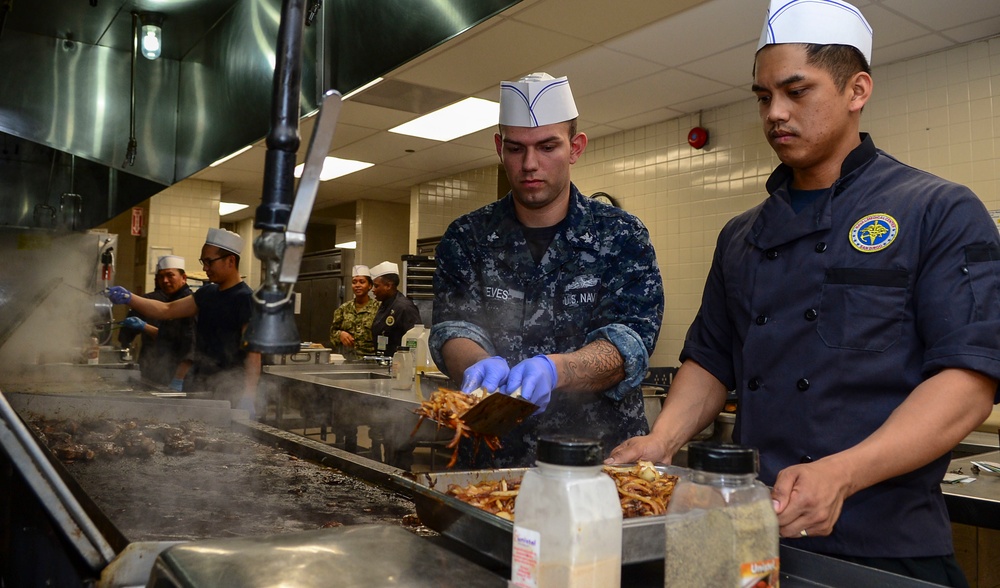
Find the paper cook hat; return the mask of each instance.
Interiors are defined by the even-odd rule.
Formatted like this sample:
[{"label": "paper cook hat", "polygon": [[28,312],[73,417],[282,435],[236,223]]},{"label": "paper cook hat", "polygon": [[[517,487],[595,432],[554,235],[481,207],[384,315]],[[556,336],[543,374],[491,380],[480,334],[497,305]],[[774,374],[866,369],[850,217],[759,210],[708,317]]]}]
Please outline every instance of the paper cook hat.
[{"label": "paper cook hat", "polygon": [[758,45],[757,50],[770,44],[798,43],[828,45],[847,45],[857,48],[864,56],[869,65],[871,65],[872,42],[872,28],[858,9],[842,0],[770,0],[770,5]]},{"label": "paper cook hat", "polygon": [[367,265],[354,265],[353,267],[352,276],[364,276],[371,277],[371,271]]},{"label": "paper cook hat", "polygon": [[515,82],[500,82],[500,104],[499,123],[506,126],[535,127],[567,121],[578,117],[578,113],[567,77],[555,78],[546,73],[534,73]]},{"label": "paper cook hat", "polygon": [[221,249],[240,255],[242,254],[243,240],[238,234],[224,229],[216,228],[209,228],[206,240],[206,244],[213,245]]},{"label": "paper cook hat", "polygon": [[185,270],[185,259],[180,256],[169,255],[159,257],[157,262],[156,269],[157,272],[167,269],[172,269]]},{"label": "paper cook hat", "polygon": [[398,274],[399,272],[397,263],[385,261],[371,268],[371,277],[376,278],[388,274]]}]

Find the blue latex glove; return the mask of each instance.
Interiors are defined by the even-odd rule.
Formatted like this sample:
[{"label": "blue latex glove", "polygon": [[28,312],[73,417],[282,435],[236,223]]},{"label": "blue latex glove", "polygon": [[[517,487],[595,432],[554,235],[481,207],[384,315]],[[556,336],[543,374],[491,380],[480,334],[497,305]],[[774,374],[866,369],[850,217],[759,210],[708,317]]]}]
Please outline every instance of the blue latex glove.
[{"label": "blue latex glove", "polygon": [[111,286],[104,293],[113,304],[127,304],[130,300],[132,295],[128,290],[120,286]]},{"label": "blue latex glove", "polygon": [[249,414],[249,420],[256,420],[255,406],[255,402],[252,397],[242,396],[238,402],[236,407],[237,409],[246,410]]},{"label": "blue latex glove", "polygon": [[169,384],[169,388],[178,392],[183,391],[183,386],[184,380],[180,378],[173,378]]},{"label": "blue latex glove", "polygon": [[129,316],[120,322],[123,328],[129,329],[131,330],[142,331],[145,327],[147,323],[139,317],[135,316]]},{"label": "blue latex glove", "polygon": [[465,370],[461,391],[467,394],[480,387],[484,388],[489,392],[494,392],[507,380],[510,370],[506,361],[497,355],[477,362]]},{"label": "blue latex glove", "polygon": [[556,386],[558,377],[556,368],[552,360],[545,355],[538,355],[523,361],[510,370],[505,391],[503,392],[510,394],[521,388],[521,397],[541,407],[538,412],[544,411],[550,401],[552,391]]}]

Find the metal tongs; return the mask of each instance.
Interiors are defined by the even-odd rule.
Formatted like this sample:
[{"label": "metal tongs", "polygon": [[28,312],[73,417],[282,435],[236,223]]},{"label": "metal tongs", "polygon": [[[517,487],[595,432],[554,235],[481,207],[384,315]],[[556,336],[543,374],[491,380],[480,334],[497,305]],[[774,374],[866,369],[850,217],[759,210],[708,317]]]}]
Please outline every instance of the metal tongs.
[{"label": "metal tongs", "polygon": [[987,461],[971,461],[972,465],[977,468],[981,471],[993,474],[1000,474],[1000,463],[993,462]]},{"label": "metal tongs", "polygon": [[486,396],[460,417],[463,422],[471,431],[484,435],[493,435],[501,437],[507,434],[537,410],[538,406],[522,398],[519,389],[509,395],[498,392],[490,393],[481,392]]}]

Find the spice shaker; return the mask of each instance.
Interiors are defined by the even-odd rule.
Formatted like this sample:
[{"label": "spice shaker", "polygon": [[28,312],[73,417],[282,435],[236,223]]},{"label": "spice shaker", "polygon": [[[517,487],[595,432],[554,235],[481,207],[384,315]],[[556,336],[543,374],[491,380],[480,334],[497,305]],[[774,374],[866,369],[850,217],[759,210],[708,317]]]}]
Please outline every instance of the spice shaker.
[{"label": "spice shaker", "polygon": [[617,588],[620,584],[621,570],[622,514],[616,487],[611,477],[602,472],[603,453],[600,441],[561,436],[539,437],[536,467],[528,470],[522,479],[515,510],[512,549],[511,584],[518,588]]},{"label": "spice shaker", "polygon": [[673,492],[667,511],[666,522],[665,586],[710,586],[722,588],[752,587],[759,588],[779,586],[779,540],[778,523],[768,488],[755,479],[760,465],[756,449],[737,445],[713,443],[691,443],[688,448],[688,465],[692,470],[690,478],[681,480]]},{"label": "spice shaker", "polygon": [[413,378],[413,372],[412,355],[405,346],[400,346],[394,354],[390,368],[392,379],[391,388],[404,390],[410,388]]}]

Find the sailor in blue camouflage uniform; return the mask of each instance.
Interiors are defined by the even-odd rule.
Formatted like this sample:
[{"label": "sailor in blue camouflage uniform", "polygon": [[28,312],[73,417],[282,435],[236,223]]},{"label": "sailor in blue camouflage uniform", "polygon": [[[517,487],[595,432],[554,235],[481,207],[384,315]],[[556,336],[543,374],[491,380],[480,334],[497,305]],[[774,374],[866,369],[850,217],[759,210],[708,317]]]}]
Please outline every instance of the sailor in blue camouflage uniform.
[{"label": "sailor in blue camouflage uniform", "polygon": [[735,389],[739,400],[734,440],[760,450],[760,480],[771,486],[782,537],[789,545],[940,584],[968,586],[955,559],[949,518],[940,487],[953,448],[991,413],[1000,374],[1000,235],[981,201],[969,189],[908,166],[877,149],[869,135],[860,133],[860,113],[874,87],[870,72],[871,28],[857,9],[839,0],[823,2],[773,0],[756,58],[754,84],[766,137],[782,162],[767,181],[768,199],[729,222],[720,234],[700,310],[689,331],[681,354],[682,364],[650,435],[626,442],[612,453],[614,461],[668,461],[681,445],[719,414],[728,389]]},{"label": "sailor in blue camouflage uniform", "polygon": [[584,197],[569,180],[569,169],[586,147],[586,135],[576,132],[576,110],[567,80],[535,73],[522,81],[502,83],[500,129],[495,141],[513,190],[506,197],[453,221],[438,246],[436,256],[434,319],[429,344],[433,360],[468,392],[480,386],[510,394],[520,387],[523,397],[543,407],[501,440],[502,448],[493,454],[484,445],[474,452],[471,444],[463,444],[459,467],[509,467],[534,465],[537,435],[551,432],[578,434],[602,440],[607,451],[625,439],[648,431],[640,387],[661,326],[663,310],[662,282],[648,232],[639,220],[622,210]]}]

